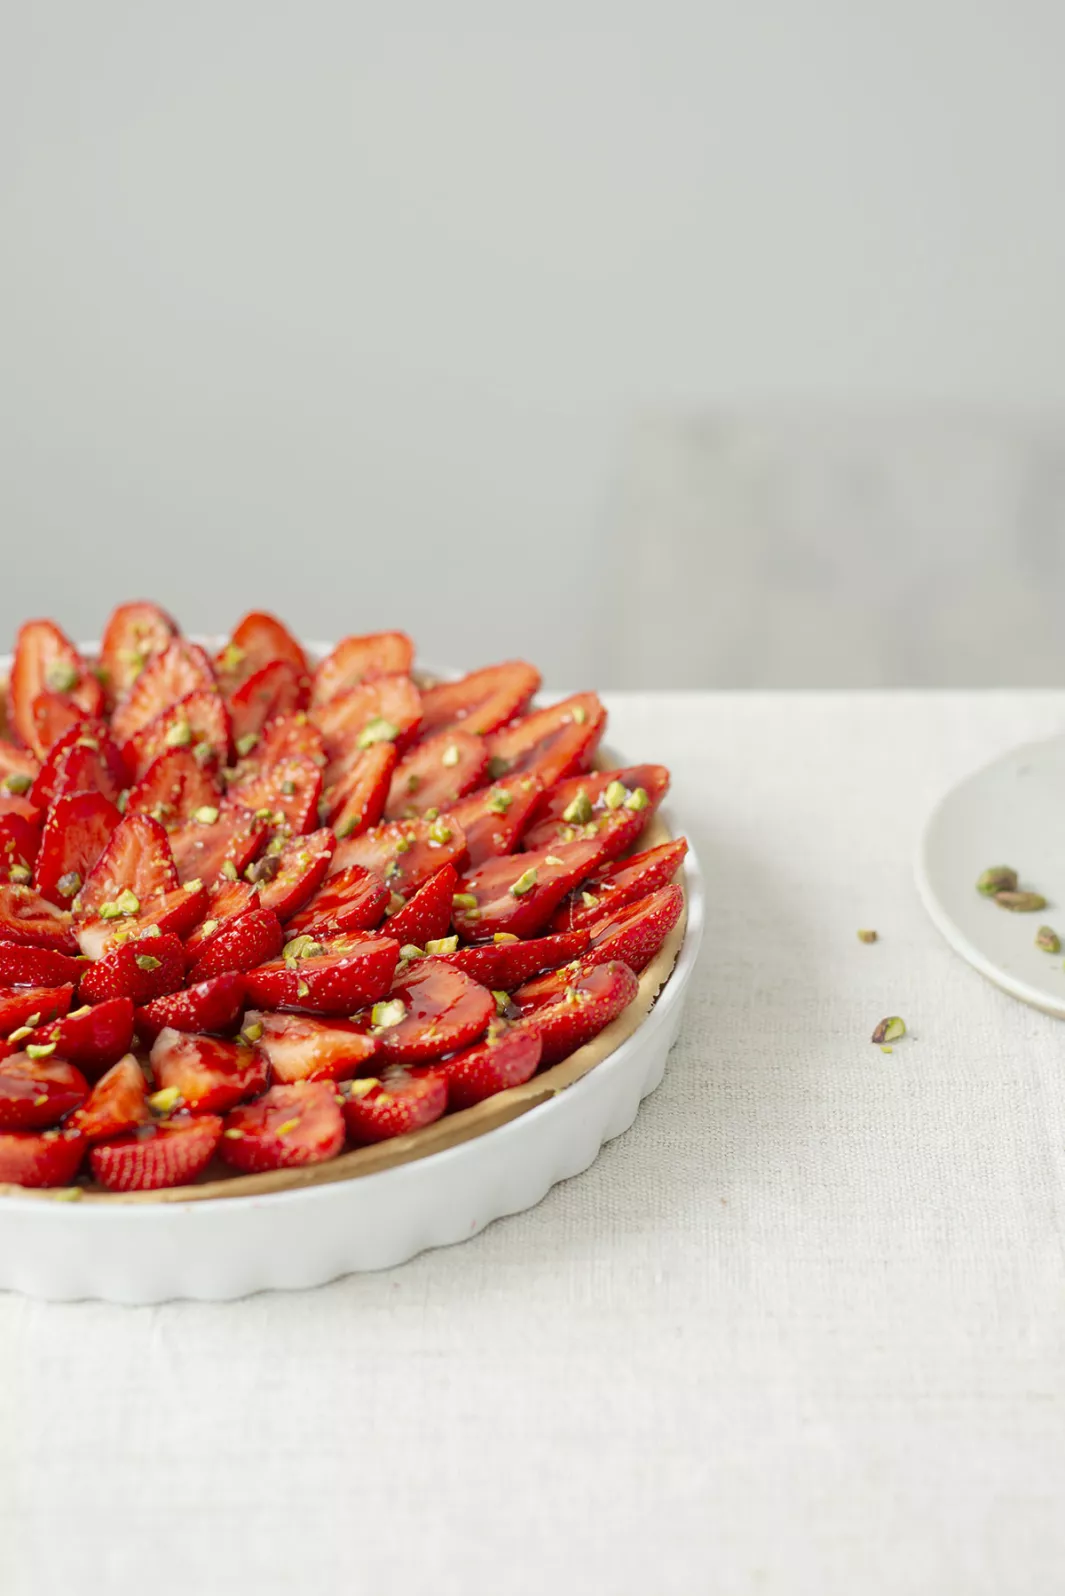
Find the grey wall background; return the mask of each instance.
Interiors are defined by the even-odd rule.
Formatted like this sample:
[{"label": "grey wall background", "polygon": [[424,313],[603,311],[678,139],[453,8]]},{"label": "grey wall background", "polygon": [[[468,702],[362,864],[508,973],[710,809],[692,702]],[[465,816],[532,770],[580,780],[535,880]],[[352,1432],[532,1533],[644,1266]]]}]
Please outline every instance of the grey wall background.
[{"label": "grey wall background", "polygon": [[[191,628],[218,629],[253,602],[276,606],[309,635],[401,623],[416,632],[427,656],[464,662],[522,651],[540,659],[557,682],[625,675],[617,617],[638,616],[639,576],[630,575],[633,475],[645,418],[716,416],[772,404],[1063,406],[1065,218],[1061,205],[1065,12],[1054,0],[797,1],[742,7],[720,0],[541,4],[187,3],[38,0],[3,8],[0,50],[0,513],[7,578],[0,588],[0,632],[29,612],[54,611],[74,633],[94,633],[115,596],[144,593],[166,598]],[[645,641],[669,679],[728,677],[713,653],[673,659],[668,621]],[[659,511],[639,488],[640,535],[681,542],[666,486]],[[833,669],[803,650],[804,625],[779,668],[784,680]]]}]

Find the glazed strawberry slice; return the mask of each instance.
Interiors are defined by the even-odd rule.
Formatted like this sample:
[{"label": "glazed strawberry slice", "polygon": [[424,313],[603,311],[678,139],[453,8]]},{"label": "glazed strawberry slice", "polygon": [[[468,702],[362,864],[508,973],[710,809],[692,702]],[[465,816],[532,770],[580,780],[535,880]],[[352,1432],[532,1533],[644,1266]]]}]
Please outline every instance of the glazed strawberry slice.
[{"label": "glazed strawberry slice", "polygon": [[335,837],[327,827],[283,841],[279,838],[272,839],[265,854],[249,869],[255,880],[261,906],[274,912],[282,922],[287,921],[309,901],[324,880],[335,846]]},{"label": "glazed strawberry slice", "polygon": [[306,677],[289,661],[273,660],[249,677],[227,700],[234,742],[238,750],[252,738],[257,737],[270,721],[282,715],[299,710],[306,705],[308,689]]},{"label": "glazed strawberry slice", "polygon": [[210,887],[222,876],[232,879],[240,876],[259,852],[268,834],[269,823],[227,796],[219,805],[195,811],[192,819],[170,832],[170,841],[179,877],[182,881],[200,880]]},{"label": "glazed strawberry slice", "polygon": [[29,793],[41,769],[40,762],[32,752],[18,747],[7,739],[0,738],[0,794],[7,796],[21,796]]},{"label": "glazed strawberry slice", "polygon": [[287,628],[275,617],[267,612],[249,612],[238,624],[229,641],[215,659],[215,670],[223,691],[229,696],[271,663],[280,662],[288,665],[300,676],[306,675],[308,667],[303,649]]},{"label": "glazed strawberry slice", "polygon": [[229,972],[198,982],[187,989],[158,998],[136,1010],[135,1025],[138,1036],[148,1043],[152,1043],[162,1030],[169,1027],[183,1032],[226,1033],[234,1029],[242,1013],[244,1001],[244,983],[241,973]]},{"label": "glazed strawberry slice", "polygon": [[430,809],[451,809],[458,800],[482,784],[487,773],[488,755],[483,739],[467,731],[456,729],[419,743],[398,763],[392,776],[385,812],[387,818],[391,820],[419,815]]},{"label": "glazed strawberry slice", "polygon": [[343,1113],[349,1137],[355,1144],[371,1144],[414,1132],[441,1118],[447,1108],[448,1092],[446,1079],[440,1068],[409,1069],[393,1065],[384,1071],[380,1078],[369,1077],[355,1080],[346,1094]]},{"label": "glazed strawberry slice", "polygon": [[500,776],[536,773],[546,787],[587,766],[602,735],[606,722],[606,711],[595,693],[573,695],[557,704],[526,716],[487,738],[491,775],[497,780]]},{"label": "glazed strawberry slice", "polygon": [[174,638],[167,648],[150,660],[140,672],[128,693],[117,706],[112,717],[112,736],[119,745],[125,745],[136,735],[183,700],[196,693],[218,691],[210,663],[203,649],[180,638]]},{"label": "glazed strawberry slice", "polygon": [[208,890],[202,883],[190,882],[184,886],[155,898],[137,912],[131,908],[136,900],[132,897],[125,903],[120,894],[118,907],[128,907],[129,911],[117,918],[93,917],[74,921],[79,948],[85,957],[97,960],[116,947],[130,940],[168,932],[184,940],[205,916],[210,897]]},{"label": "glazed strawberry slice", "polygon": [[[24,944],[61,953],[77,953],[71,913],[57,907],[30,887],[19,884],[0,884],[0,936],[4,941]],[[15,977],[31,982],[33,977]]]},{"label": "glazed strawberry slice", "polygon": [[[33,745],[41,758],[46,758],[55,744],[81,722],[89,705],[76,703],[69,695],[47,692],[39,694],[33,701],[32,714],[34,730]],[[103,708],[103,694],[101,688],[98,704],[92,706],[95,713]]]},{"label": "glazed strawberry slice", "polygon": [[36,867],[36,883],[41,894],[55,904],[66,909],[81,890],[85,880],[99,860],[122,817],[115,805],[99,793],[83,792],[63,795],[54,802],[43,829]]},{"label": "glazed strawberry slice", "polygon": [[591,952],[598,962],[618,959],[639,974],[657,953],[681,917],[684,906],[683,890],[679,884],[670,883],[651,894],[608,914],[591,927]]},{"label": "glazed strawberry slice", "polygon": [[405,899],[426,880],[448,863],[457,863],[465,852],[465,838],[460,826],[440,816],[435,822],[422,819],[382,825],[339,843],[330,864],[329,878],[356,863],[371,872],[389,888],[390,892]]},{"label": "glazed strawberry slice", "polygon": [[376,1040],[380,1055],[395,1062],[412,1063],[430,1061],[468,1045],[483,1033],[497,1009],[491,993],[452,966],[434,959],[423,959],[396,977],[388,997],[358,1018]]},{"label": "glazed strawberry slice", "polygon": [[670,881],[682,863],[687,850],[686,839],[680,838],[628,858],[609,863],[565,898],[551,921],[550,929],[556,932],[583,929],[638,898],[646,896]]},{"label": "glazed strawberry slice", "polygon": [[62,795],[79,791],[97,792],[115,803],[126,783],[126,769],[120,752],[103,722],[83,719],[62,736],[51,750],[31,789],[31,800],[40,808],[46,810]]},{"label": "glazed strawberry slice", "polygon": [[125,816],[113,832],[101,856],[88,874],[76,900],[76,911],[80,917],[100,916],[118,918],[124,911],[117,904],[121,894],[131,894],[125,901],[126,911],[135,915],[158,897],[177,888],[179,881],[167,834],[159,822],[146,815]]},{"label": "glazed strawberry slice", "polygon": [[90,1167],[94,1178],[108,1190],[119,1192],[162,1189],[191,1183],[201,1174],[211,1160],[221,1136],[223,1120],[215,1115],[183,1116],[142,1127],[91,1148]]},{"label": "glazed strawberry slice", "polygon": [[541,678],[535,667],[523,661],[512,661],[503,664],[482,668],[457,681],[441,683],[423,690],[422,736],[460,726],[467,731],[483,735],[497,730],[523,711],[540,686]]},{"label": "glazed strawberry slice", "polygon": [[223,1160],[233,1168],[245,1173],[304,1166],[333,1159],[342,1149],[345,1138],[344,1120],[334,1088],[326,1082],[309,1080],[273,1087],[256,1102],[233,1110],[226,1118],[219,1151]]},{"label": "glazed strawberry slice", "polygon": [[402,908],[389,917],[382,926],[383,933],[395,937],[401,945],[410,944],[423,947],[430,941],[445,938],[450,928],[453,896],[457,889],[458,877],[453,864],[447,864],[419,887]]},{"label": "glazed strawberry slice", "polygon": [[20,814],[0,814],[0,883],[28,884],[33,876],[33,869],[40,845],[41,833],[39,828]]},{"label": "glazed strawberry slice", "polygon": [[316,705],[326,702],[374,677],[390,675],[409,675],[414,659],[414,647],[409,637],[400,631],[345,637],[321,662],[315,671],[312,687],[312,702]]},{"label": "glazed strawberry slice", "polygon": [[485,987],[495,991],[511,991],[541,972],[553,970],[574,960],[588,949],[590,937],[586,930],[562,935],[554,935],[523,941],[515,939],[461,947],[439,956]]},{"label": "glazed strawberry slice", "polygon": [[86,1005],[53,1021],[38,1024],[25,1040],[25,1045],[53,1046],[57,1055],[76,1065],[91,1079],[96,1079],[102,1072],[129,1051],[133,1037],[133,1005],[128,997],[115,997],[92,1006]]},{"label": "glazed strawberry slice", "polygon": [[120,605],[113,611],[103,635],[100,659],[111,701],[115,702],[126,696],[145,668],[168,648],[179,630],[170,616],[153,603],[141,601]]},{"label": "glazed strawberry slice", "polygon": [[300,938],[286,946],[286,957],[262,964],[246,975],[246,993],[250,1003],[263,1008],[282,1008],[330,1014],[350,1014],[364,1004],[374,1002],[388,991],[399,955],[399,945],[391,938],[365,935],[334,938],[322,943]]},{"label": "glazed strawberry slice", "polygon": [[603,841],[590,838],[509,857],[490,860],[462,878],[454,902],[453,921],[460,935],[467,940],[483,939],[499,932],[525,937],[535,936],[545,925],[564,896],[604,861]]},{"label": "glazed strawberry slice", "polygon": [[523,775],[503,779],[460,800],[446,811],[445,821],[457,823],[465,834],[468,864],[471,869],[490,859],[514,852],[524,830],[540,799],[543,789],[537,776]]},{"label": "glazed strawberry slice", "polygon": [[150,1123],[152,1118],[143,1070],[132,1053],[127,1053],[97,1081],[84,1105],[70,1118],[69,1126],[81,1132],[88,1142],[104,1140]]},{"label": "glazed strawberry slice", "polygon": [[[304,712],[280,715],[265,726],[254,747],[254,759],[262,769],[284,758],[302,756],[309,758],[322,769],[327,762],[325,745],[320,733]],[[238,747],[238,754],[253,752]]]},{"label": "glazed strawberry slice", "polygon": [[325,773],[328,784],[322,791],[321,812],[339,840],[358,835],[378,824],[383,813],[398,756],[392,743],[382,743],[357,751],[346,759],[334,762]]},{"label": "glazed strawberry slice", "polygon": [[90,1003],[101,1003],[108,999],[128,996],[137,1005],[146,1004],[156,997],[175,991],[183,985],[185,970],[183,949],[179,938],[171,933],[152,937],[147,936],[131,940],[109,950],[104,957],[84,968],[80,984],[81,998]]},{"label": "glazed strawberry slice", "polygon": [[437,1067],[445,1073],[449,1108],[455,1110],[471,1107],[501,1092],[523,1084],[535,1074],[541,1059],[541,1039],[534,1032],[493,1020],[483,1041],[440,1062]]},{"label": "glazed strawberry slice", "polygon": [[187,968],[191,968],[198,960],[218,932],[238,916],[259,905],[258,893],[250,883],[242,880],[229,881],[223,877],[209,890],[207,907],[204,918],[186,940],[185,953]]},{"label": "glazed strawberry slice", "polygon": [[594,824],[603,830],[603,822],[615,830],[617,845],[615,854],[635,840],[654,814],[669,787],[669,771],[661,765],[643,765],[604,772],[591,772],[557,783],[547,791],[524,838],[523,847],[532,849],[590,834],[588,828]]},{"label": "glazed strawberry slice", "polygon": [[52,986],[78,981],[84,966],[79,959],[50,949],[4,940],[0,933],[0,985]]},{"label": "glazed strawberry slice", "polygon": [[230,921],[211,938],[204,951],[189,973],[190,982],[199,983],[227,972],[245,972],[274,958],[281,952],[284,938],[281,925],[276,915],[268,909],[257,907]]},{"label": "glazed strawberry slice", "polygon": [[223,1113],[244,1099],[262,1091],[267,1083],[266,1063],[248,1043],[184,1032],[168,1027],[160,1031],[152,1045],[150,1057],[152,1073],[160,1089],[179,1098],[183,1106],[193,1113]]},{"label": "glazed strawberry slice", "polygon": [[0,1181],[31,1188],[57,1187],[66,1185],[73,1180],[80,1167],[86,1148],[84,1137],[77,1131],[64,1128],[39,1134],[21,1133],[0,1134]]},{"label": "glazed strawberry slice", "polygon": [[33,713],[34,700],[45,692],[66,695],[88,715],[99,714],[103,704],[102,690],[70,640],[49,620],[37,620],[25,623],[18,632],[9,684],[9,709],[12,725],[24,744],[41,758],[46,750],[39,745]]},{"label": "glazed strawberry slice", "polygon": [[390,675],[365,682],[313,708],[310,716],[323,736],[331,760],[350,750],[363,749],[380,742],[392,742],[400,752],[413,738],[421,718],[421,699],[416,685],[406,675]]},{"label": "glazed strawberry slice", "polygon": [[27,799],[16,796],[0,796],[0,818],[8,816],[15,816],[25,820],[32,826],[39,829],[44,817],[40,809]]},{"label": "glazed strawberry slice", "polygon": [[328,879],[298,914],[288,922],[288,934],[310,933],[319,936],[373,929],[381,922],[391,894],[378,877],[359,865],[351,865]]},{"label": "glazed strawberry slice", "polygon": [[214,774],[203,766],[189,747],[169,748],[153,761],[141,779],[130,789],[126,804],[126,814],[143,813],[149,814],[167,829],[189,822],[198,810],[219,806],[222,796],[222,790]]},{"label": "glazed strawberry slice", "polygon": [[68,1012],[75,988],[71,983],[52,987],[37,986],[0,988],[0,1036],[8,1038],[17,1030],[40,1025]]},{"label": "glazed strawberry slice", "polygon": [[376,1053],[376,1043],[353,1023],[343,1019],[321,1019],[302,1014],[282,1014],[249,1009],[244,1020],[244,1035],[251,1040],[267,1060],[273,1081],[286,1084],[306,1079],[340,1080],[350,1077]]},{"label": "glazed strawberry slice", "polygon": [[258,774],[230,788],[229,797],[253,812],[269,817],[270,823],[298,835],[312,829],[315,823],[322,784],[322,772],[313,762],[303,757],[291,757],[265,768]]},{"label": "glazed strawberry slice", "polygon": [[51,1127],[84,1102],[89,1093],[88,1082],[77,1068],[58,1056],[33,1056],[23,1050],[0,1060],[0,1130],[30,1130]]},{"label": "glazed strawberry slice", "polygon": [[202,690],[189,695],[158,716],[123,745],[122,752],[126,766],[135,780],[140,780],[158,757],[172,746],[187,747],[205,764],[213,767],[226,763],[231,743],[230,718],[224,702],[214,691]]},{"label": "glazed strawberry slice", "polygon": [[531,1032],[541,1038],[541,1066],[549,1066],[569,1055],[611,1023],[636,996],[638,988],[637,977],[628,966],[619,962],[610,962],[579,974],[561,994],[518,1021],[515,1028]]}]

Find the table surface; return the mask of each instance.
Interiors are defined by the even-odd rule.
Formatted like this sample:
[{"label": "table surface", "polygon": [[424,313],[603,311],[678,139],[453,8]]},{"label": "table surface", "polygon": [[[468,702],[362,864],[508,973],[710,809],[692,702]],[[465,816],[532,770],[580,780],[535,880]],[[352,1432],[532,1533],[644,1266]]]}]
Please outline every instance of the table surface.
[{"label": "table surface", "polygon": [[[955,779],[1012,744],[1065,726],[1065,692],[614,696],[611,741],[674,769],[673,815],[699,846],[710,891],[703,959],[663,1085],[587,1173],[464,1245],[312,1293],[147,1309],[44,1305],[0,1295],[0,1561],[4,1596],[213,1592],[609,1593],[613,1596],[760,1593],[1058,1596],[1065,1553],[1065,1031],[987,985],[941,943],[916,901],[911,858],[928,808]],[[912,1033],[887,1056],[868,1041],[876,1021],[899,1012]],[[856,941],[859,925],[880,931],[875,947]]]}]

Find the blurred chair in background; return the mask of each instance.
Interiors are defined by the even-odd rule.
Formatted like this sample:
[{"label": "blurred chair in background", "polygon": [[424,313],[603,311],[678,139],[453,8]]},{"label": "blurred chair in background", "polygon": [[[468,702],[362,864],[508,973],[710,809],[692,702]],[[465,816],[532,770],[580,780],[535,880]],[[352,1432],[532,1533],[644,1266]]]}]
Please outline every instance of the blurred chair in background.
[{"label": "blurred chair in background", "polygon": [[847,416],[773,411],[654,421],[635,430],[613,516],[616,586],[606,620],[605,680],[620,687],[759,687],[1061,684],[1065,675],[1065,425],[1035,420],[939,413]]}]

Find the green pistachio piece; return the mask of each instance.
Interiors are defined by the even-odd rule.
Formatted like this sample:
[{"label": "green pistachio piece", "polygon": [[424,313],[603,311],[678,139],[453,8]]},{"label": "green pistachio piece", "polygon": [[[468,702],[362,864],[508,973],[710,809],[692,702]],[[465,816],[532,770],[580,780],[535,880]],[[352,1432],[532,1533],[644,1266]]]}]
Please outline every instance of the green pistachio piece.
[{"label": "green pistachio piece", "polygon": [[395,844],[395,850],[398,855],[410,851],[413,846],[413,839],[406,835],[401,835],[397,840]]},{"label": "green pistachio piece", "polygon": [[510,994],[504,991],[492,989],[492,995],[496,1004],[498,1015],[504,1015],[510,1006]]},{"label": "green pistachio piece", "polygon": [[[26,866],[19,864],[9,866],[8,877],[10,883],[17,885],[26,885],[32,880],[32,871]],[[74,874],[74,878],[77,884],[67,896],[73,896],[80,886],[80,877]],[[69,877],[62,877],[57,884],[57,890],[63,893],[63,883]]]},{"label": "green pistachio piece", "polygon": [[430,955],[445,955],[455,952],[458,946],[458,935],[452,935],[444,938],[428,940],[425,946],[426,953]]},{"label": "green pistachio piece", "polygon": [[116,806],[121,813],[125,814],[129,795],[129,790],[125,788],[119,795]]},{"label": "green pistachio piece", "polygon": [[213,825],[218,821],[220,812],[217,806],[209,805],[202,805],[194,811],[194,819],[199,823],[205,825]]},{"label": "green pistachio piece", "polygon": [[571,712],[571,717],[572,721],[578,724],[585,724],[587,719],[587,713],[585,709],[582,705],[576,705]]},{"label": "green pistachio piece", "polygon": [[643,787],[638,787],[630,792],[624,803],[624,807],[633,811],[640,811],[649,806],[650,802],[647,792]]},{"label": "green pistachio piece", "polygon": [[283,1122],[277,1129],[276,1134],[279,1136],[286,1136],[299,1127],[300,1119],[296,1117]]},{"label": "green pistachio piece", "polygon": [[453,833],[450,827],[438,820],[431,825],[428,834],[430,842],[443,845],[451,840]]},{"label": "green pistachio piece", "polygon": [[405,896],[396,892],[392,892],[386,909],[386,914],[391,915],[399,912],[406,904],[407,900]]},{"label": "green pistachio piece", "polygon": [[217,919],[210,918],[203,921],[200,928],[202,938],[205,940],[214,934],[221,922]]},{"label": "green pistachio piece", "polygon": [[1036,947],[1043,951],[1053,954],[1061,952],[1061,941],[1059,936],[1052,927],[1045,925],[1040,927],[1036,934],[1035,941]]},{"label": "green pistachio piece", "polygon": [[149,972],[155,971],[161,967],[161,960],[151,955],[141,954],[136,954],[133,959],[137,965],[142,971]]},{"label": "green pistachio piece", "polygon": [[409,961],[419,958],[423,956],[424,950],[419,946],[415,944],[403,944],[400,949],[401,958]]},{"label": "green pistachio piece", "polygon": [[399,728],[391,722],[380,716],[370,720],[357,737],[357,746],[361,749],[366,749],[378,743],[395,741],[399,734]]},{"label": "green pistachio piece", "polygon": [[226,879],[230,881],[236,881],[238,878],[238,872],[235,864],[233,860],[228,858],[223,861],[221,868],[221,875]]},{"label": "green pistachio piece", "polygon": [[2,786],[8,792],[15,795],[23,795],[32,787],[33,778],[27,774],[19,772],[12,772],[3,779]]},{"label": "green pistachio piece", "polygon": [[503,932],[496,932],[493,936],[493,941],[498,944],[509,944],[518,942],[521,939],[514,934]]},{"label": "green pistachio piece", "polygon": [[[80,873],[76,871],[70,871],[63,874],[56,883],[56,888],[60,896],[69,899],[73,898],[79,891],[83,883]],[[14,871],[11,876],[14,878]]]},{"label": "green pistachio piece", "polygon": [[394,1027],[400,1023],[406,1016],[406,1006],[400,998],[377,1003],[371,1009],[371,1021],[373,1026],[382,1029]]},{"label": "green pistachio piece", "polygon": [[236,1140],[243,1139],[245,1134],[244,1131],[236,1127],[223,1129],[223,1137],[227,1139]]},{"label": "green pistachio piece", "polygon": [[159,1090],[149,1096],[148,1103],[153,1112],[161,1115],[170,1113],[182,1100],[180,1091],[176,1087],[170,1086]]},{"label": "green pistachio piece", "polygon": [[53,692],[60,694],[69,692],[78,682],[79,672],[76,666],[67,661],[56,660],[46,669],[45,678],[47,687]]},{"label": "green pistachio piece", "polygon": [[32,1059],[40,1059],[45,1058],[51,1055],[55,1052],[57,1044],[54,1042],[44,1044],[27,1044],[25,1051],[28,1057]]},{"label": "green pistachio piece", "polygon": [[537,869],[533,867],[524,872],[512,885],[509,890],[514,897],[522,897],[530,892],[537,884]]},{"label": "green pistachio piece", "polygon": [[871,1038],[872,1042],[879,1045],[895,1042],[906,1035],[906,1024],[899,1016],[884,1018],[876,1027]]},{"label": "green pistachio piece", "polygon": [[585,789],[581,788],[573,799],[563,812],[563,820],[572,825],[577,824],[585,824],[592,818],[593,808]]},{"label": "green pistachio piece", "polygon": [[976,890],[984,896],[993,896],[1001,891],[1011,891],[1016,889],[1018,884],[1018,872],[1008,866],[996,866],[984,870],[977,879]]},{"label": "green pistachio piece", "polygon": [[255,1021],[250,1024],[245,1026],[241,1033],[241,1037],[247,1044],[254,1044],[263,1036],[264,1028],[260,1021]]},{"label": "green pistachio piece", "polygon": [[293,796],[296,791],[296,785],[294,781],[286,778],[281,783],[280,792],[285,796]]},{"label": "green pistachio piece", "polygon": [[306,933],[295,937],[286,944],[283,950],[283,956],[286,962],[291,964],[300,959],[321,956],[324,951],[322,944],[316,941],[314,937]]},{"label": "green pistachio piece", "polygon": [[544,863],[551,866],[560,867],[564,865],[564,861],[557,855],[549,854],[545,856]]},{"label": "green pistachio piece", "polygon": [[500,756],[496,755],[489,758],[488,773],[491,780],[495,781],[507,774],[510,767],[510,761]]},{"label": "green pistachio piece", "polygon": [[260,739],[259,733],[247,733],[239,738],[236,743],[236,751],[241,758],[247,757],[257,745]]},{"label": "green pistachio piece", "polygon": [[474,910],[478,907],[478,900],[475,895],[468,893],[455,893],[452,900],[454,908],[465,911]]},{"label": "green pistachio piece", "polygon": [[302,978],[297,981],[297,996],[300,998],[306,998],[310,993],[310,989],[309,984]]},{"label": "green pistachio piece", "polygon": [[628,796],[628,791],[620,781],[614,780],[606,788],[604,794],[604,800],[608,808],[615,810],[625,803]]},{"label": "green pistachio piece", "polygon": [[192,729],[188,720],[179,720],[169,728],[165,735],[164,742],[169,747],[188,747],[193,741]]},{"label": "green pistachio piece", "polygon": [[1047,899],[1037,892],[1005,890],[995,893],[994,901],[1001,907],[1015,913],[1037,912],[1047,907]]},{"label": "green pistachio piece", "polygon": [[878,939],[878,933],[872,929],[859,929],[857,933],[858,940],[865,944],[874,944]]},{"label": "green pistachio piece", "polygon": [[582,891],[581,896],[582,904],[587,908],[594,908],[598,906],[599,900],[597,896],[588,891]]},{"label": "green pistachio piece", "polygon": [[[7,1039],[11,1043],[17,1043],[21,1041],[26,1037],[32,1034],[34,1026],[30,1024],[25,1024],[11,1032]],[[34,1023],[39,1023],[39,1019]]]},{"label": "green pistachio piece", "polygon": [[513,803],[513,795],[505,790],[491,793],[486,807],[493,813],[505,815]]},{"label": "green pistachio piece", "polygon": [[459,747],[454,744],[449,744],[445,749],[442,755],[442,765],[448,768],[453,768],[458,765],[461,757],[461,753]]}]

